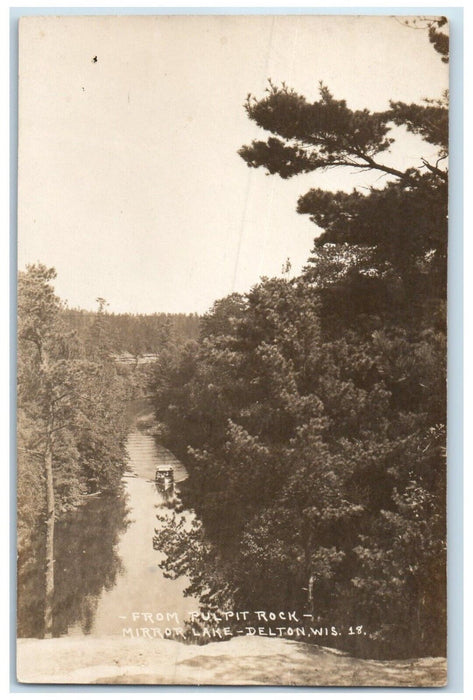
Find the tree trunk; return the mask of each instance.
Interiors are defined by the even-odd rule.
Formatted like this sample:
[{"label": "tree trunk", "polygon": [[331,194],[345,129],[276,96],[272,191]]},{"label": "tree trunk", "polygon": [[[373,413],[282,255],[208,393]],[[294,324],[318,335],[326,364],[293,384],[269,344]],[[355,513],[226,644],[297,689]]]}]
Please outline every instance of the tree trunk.
[{"label": "tree trunk", "polygon": [[305,554],[305,562],[306,580],[308,581],[307,588],[307,613],[313,616],[315,612],[314,607],[314,598],[313,593],[315,577],[312,571],[312,565],[311,561],[312,557],[313,539],[313,534],[309,524],[308,529],[308,534],[306,535]]},{"label": "tree trunk", "polygon": [[308,590],[307,605],[309,612],[313,617],[314,615],[314,601],[313,590],[314,586],[315,578],[313,574],[311,574],[309,578],[308,586]]},{"label": "tree trunk", "polygon": [[47,515],[46,520],[45,585],[44,631],[44,638],[52,638],[53,610],[54,580],[54,541],[55,507],[52,460],[52,451],[51,436],[48,435],[45,449],[44,464],[46,483],[46,507]]}]

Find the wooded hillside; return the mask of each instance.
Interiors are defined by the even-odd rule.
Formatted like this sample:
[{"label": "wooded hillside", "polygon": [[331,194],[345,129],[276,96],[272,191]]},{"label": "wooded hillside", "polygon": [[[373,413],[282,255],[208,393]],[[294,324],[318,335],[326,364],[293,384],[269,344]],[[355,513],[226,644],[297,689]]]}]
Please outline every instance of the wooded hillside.
[{"label": "wooded hillside", "polygon": [[[249,166],[283,178],[334,168],[378,172],[384,177],[368,190],[336,193],[313,188],[298,200],[297,209],[317,226],[312,250],[303,274],[292,279],[264,279],[246,294],[220,299],[203,319],[200,339],[174,354],[162,353],[154,376],[155,405],[164,440],[184,457],[191,473],[184,501],[196,509],[201,525],[193,532],[192,547],[176,515],[156,537],[156,546],[169,554],[164,564],[170,575],[188,574],[193,594],[200,594],[210,610],[295,610],[322,625],[361,625],[364,631],[358,638],[333,637],[327,642],[364,656],[389,658],[445,654],[446,639],[445,598],[446,505],[445,500],[447,196],[448,96],[418,104],[391,102],[383,113],[352,109],[321,84],[319,98],[312,103],[287,86],[270,83],[263,98],[247,97],[246,110],[249,118],[265,131],[266,140],[242,147],[239,153]],[[393,166],[387,156],[399,127],[420,136],[418,166],[403,170]],[[422,141],[436,148],[436,157],[428,161],[422,154]],[[443,21],[431,24],[432,44],[441,27]]]}]

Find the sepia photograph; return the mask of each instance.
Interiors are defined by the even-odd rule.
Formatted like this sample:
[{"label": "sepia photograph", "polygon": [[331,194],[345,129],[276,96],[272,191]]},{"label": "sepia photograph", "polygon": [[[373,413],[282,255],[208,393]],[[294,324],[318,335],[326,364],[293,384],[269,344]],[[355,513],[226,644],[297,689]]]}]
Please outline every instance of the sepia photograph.
[{"label": "sepia photograph", "polygon": [[88,15],[82,14],[21,16],[18,27],[18,146],[16,674],[19,684],[94,685],[433,688],[447,685],[447,482],[446,421],[449,91],[449,21],[444,15],[193,13]]}]

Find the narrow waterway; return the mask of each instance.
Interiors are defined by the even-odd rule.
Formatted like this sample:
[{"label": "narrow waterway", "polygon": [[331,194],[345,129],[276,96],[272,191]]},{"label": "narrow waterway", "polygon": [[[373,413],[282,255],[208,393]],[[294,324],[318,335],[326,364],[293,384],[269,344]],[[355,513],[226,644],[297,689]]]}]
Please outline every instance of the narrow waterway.
[{"label": "narrow waterway", "polygon": [[[169,512],[163,494],[158,491],[154,482],[156,466],[173,464],[176,484],[185,479],[187,474],[182,464],[167,449],[156,445],[154,438],[135,428],[130,432],[127,443],[127,450],[129,457],[129,470],[123,478],[126,493],[127,525],[114,548],[121,563],[114,585],[108,589],[105,585],[97,600],[92,624],[84,629],[84,619],[79,620],[67,630],[69,635],[88,633],[94,636],[122,634],[123,628],[158,627],[157,614],[164,615],[163,628],[167,626],[165,622],[168,613],[176,613],[170,619],[173,625],[177,618],[181,624],[190,611],[198,609],[197,601],[183,595],[188,581],[182,578],[175,580],[165,578],[159,564],[163,555],[153,548],[153,536],[159,524],[155,514]],[[146,617],[145,613],[152,613],[152,618]],[[190,513],[184,514],[191,518]]]},{"label": "narrow waterway", "polygon": [[[172,624],[178,619],[180,625],[187,618],[189,612],[198,609],[198,601],[183,595],[188,582],[183,576],[176,580],[166,579],[159,565],[164,555],[153,548],[153,537],[160,524],[156,514],[171,513],[169,500],[157,490],[154,480],[156,467],[164,464],[173,466],[177,485],[188,476],[183,465],[165,448],[157,446],[154,438],[136,427],[134,421],[127,439],[128,469],[124,476],[122,493],[93,497],[87,503],[57,522],[55,534],[55,585],[53,611],[53,636],[89,635],[93,637],[108,635],[122,635],[124,628],[159,627],[159,614],[164,614],[163,629],[167,613],[175,613]],[[32,563],[24,572],[18,612],[19,636],[29,637],[42,636],[42,607],[44,598],[44,581],[39,567]],[[184,511],[181,515],[192,520],[192,513]],[[153,624],[145,617],[144,613],[152,613]]]}]

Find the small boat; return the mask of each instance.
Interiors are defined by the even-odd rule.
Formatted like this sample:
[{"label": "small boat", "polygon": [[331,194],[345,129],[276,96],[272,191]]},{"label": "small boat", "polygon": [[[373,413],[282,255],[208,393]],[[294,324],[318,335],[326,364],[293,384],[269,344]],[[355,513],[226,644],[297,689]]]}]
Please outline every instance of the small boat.
[{"label": "small boat", "polygon": [[164,491],[168,491],[173,488],[174,484],[174,470],[172,466],[167,465],[163,465],[156,469],[155,478],[155,482],[158,489]]}]

